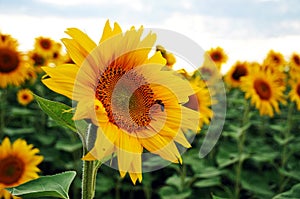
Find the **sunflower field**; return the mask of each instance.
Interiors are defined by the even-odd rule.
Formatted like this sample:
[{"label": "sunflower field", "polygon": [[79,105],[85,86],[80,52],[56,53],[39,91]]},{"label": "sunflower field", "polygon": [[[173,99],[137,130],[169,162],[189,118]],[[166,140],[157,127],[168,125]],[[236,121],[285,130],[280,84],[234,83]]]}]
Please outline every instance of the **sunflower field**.
[{"label": "sunflower field", "polygon": [[[241,198],[258,199],[277,199],[300,198],[300,124],[300,55],[296,52],[287,57],[271,48],[262,62],[252,62],[245,60],[237,60],[225,73],[221,73],[222,68],[229,58],[222,47],[214,47],[198,54],[204,59],[193,72],[171,69],[176,63],[176,55],[156,42],[156,34],[151,32],[142,38],[143,28],[133,28],[124,32],[116,22],[111,26],[107,20],[100,41],[94,41],[79,29],[71,28],[66,30],[67,36],[60,41],[55,41],[48,37],[41,36],[34,39],[32,49],[22,53],[18,47],[18,40],[8,33],[0,33],[0,199],[20,198],[123,199],[145,198],[178,199],[237,199]],[[210,132],[220,132],[216,136]]]}]

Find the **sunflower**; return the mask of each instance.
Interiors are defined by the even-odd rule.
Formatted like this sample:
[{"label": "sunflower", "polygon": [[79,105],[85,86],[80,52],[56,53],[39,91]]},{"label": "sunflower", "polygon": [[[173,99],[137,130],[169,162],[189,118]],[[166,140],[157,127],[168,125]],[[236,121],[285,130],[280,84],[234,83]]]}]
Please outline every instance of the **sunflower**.
[{"label": "sunflower", "polygon": [[194,75],[190,78],[189,79],[191,84],[195,92],[195,94],[189,97],[191,99],[183,106],[185,106],[194,110],[199,111],[200,115],[199,122],[199,131],[204,124],[209,124],[211,119],[213,116],[213,110],[212,112],[211,107],[215,102],[212,98],[212,94],[207,87],[204,81],[198,75]]},{"label": "sunflower", "polygon": [[4,34],[0,32],[0,43],[2,43],[6,45],[7,46],[11,47],[13,49],[17,49],[18,45],[18,41],[10,35],[8,34]]},{"label": "sunflower", "polygon": [[221,70],[221,68],[222,64],[226,63],[228,59],[228,57],[224,50],[220,47],[215,47],[217,48],[211,48],[210,50],[206,51],[206,53],[205,54],[209,56],[204,56],[210,58],[215,64],[220,72]]},{"label": "sunflower", "polygon": [[274,50],[270,50],[265,58],[263,62],[263,65],[267,66],[271,68],[276,71],[284,71],[286,62],[283,55],[279,52],[275,52]]},{"label": "sunflower", "polygon": [[40,36],[42,37],[39,37],[35,38],[35,41],[34,48],[38,54],[46,58],[50,58],[52,57],[54,52],[56,51],[58,46],[57,46],[55,41],[50,38]]},{"label": "sunflower", "polygon": [[291,78],[295,79],[298,75],[300,72],[300,54],[298,54],[294,52],[291,56],[289,62],[289,74]]},{"label": "sunflower", "polygon": [[226,74],[224,78],[225,82],[229,85],[233,87],[239,87],[241,83],[241,77],[247,76],[250,72],[250,66],[248,62],[245,62],[237,61],[230,69]]},{"label": "sunflower", "polygon": [[21,105],[25,106],[31,102],[34,98],[30,90],[28,89],[22,89],[18,91],[17,96],[18,101]]},{"label": "sunflower", "polygon": [[19,197],[13,196],[11,193],[4,189],[0,189],[0,199],[22,199]]},{"label": "sunflower", "polygon": [[8,42],[2,42],[2,40],[0,40],[0,88],[5,88],[10,84],[17,86],[21,85],[25,80],[27,77],[27,70],[29,66],[29,65],[26,60],[24,55],[19,52],[15,47],[16,46],[12,45]]},{"label": "sunflower", "polygon": [[0,147],[0,189],[4,188],[17,186],[33,179],[38,178],[37,172],[40,171],[37,166],[43,159],[43,156],[35,155],[40,151],[35,148],[33,150],[33,145],[28,145],[25,140],[17,139],[12,145],[9,138],[4,138]]},{"label": "sunflower", "polygon": [[82,158],[87,161],[96,159],[101,160],[116,153],[119,173],[123,178],[128,173],[133,183],[142,180],[142,154],[144,150],[156,154],[169,161],[176,163],[181,163],[181,156],[175,142],[187,148],[191,146],[183,133],[182,128],[189,128],[196,131],[199,114],[195,111],[182,106],[194,92],[187,81],[182,79],[176,72],[169,70],[163,70],[166,62],[159,51],[149,57],[150,52],[156,40],[156,34],[150,33],[141,39],[143,32],[142,27],[137,30],[133,27],[124,33],[116,22],[112,28],[107,20],[99,45],[95,43],[85,34],[78,29],[72,28],[66,31],[73,39],[62,39],[70,56],[75,64],[64,64],[54,68],[48,67],[43,68],[46,73],[42,81],[49,88],[74,100],[77,105],[73,120],[88,119],[97,127],[97,136],[93,149]]},{"label": "sunflower", "polygon": [[274,110],[279,113],[280,112],[279,107],[279,102],[285,104],[286,102],[284,98],[284,93],[285,87],[283,86],[277,81],[278,79],[275,74],[272,74],[268,71],[262,71],[257,68],[250,74],[252,75],[245,76],[241,78],[241,88],[245,93],[245,98],[247,99],[251,98],[251,104],[255,105],[255,106],[259,111],[261,115],[268,115],[272,118],[274,115]]},{"label": "sunflower", "polygon": [[289,93],[289,97],[291,101],[296,103],[297,105],[297,109],[300,110],[300,78],[296,79],[298,80],[292,80],[290,81],[291,89]]},{"label": "sunflower", "polygon": [[172,66],[176,63],[176,59],[174,55],[171,53],[166,51],[166,50],[163,46],[159,45],[156,46],[156,51],[160,51],[162,55],[166,60],[166,65],[171,68],[172,68]]}]

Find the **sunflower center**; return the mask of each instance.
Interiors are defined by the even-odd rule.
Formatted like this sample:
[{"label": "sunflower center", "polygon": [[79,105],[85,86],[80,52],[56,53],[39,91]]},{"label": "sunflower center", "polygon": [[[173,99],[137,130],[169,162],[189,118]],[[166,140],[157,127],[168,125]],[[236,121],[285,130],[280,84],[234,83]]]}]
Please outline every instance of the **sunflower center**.
[{"label": "sunflower center", "polygon": [[45,60],[44,59],[42,56],[36,53],[34,53],[31,58],[34,62],[35,66],[40,66],[44,65]]},{"label": "sunflower center", "polygon": [[247,75],[248,71],[247,70],[244,66],[240,65],[239,66],[238,65],[232,75],[232,78],[237,81],[240,81],[240,78]]},{"label": "sunflower center", "polygon": [[42,39],[40,42],[41,47],[46,50],[50,49],[51,47],[51,42],[47,39]]},{"label": "sunflower center", "polygon": [[254,82],[254,88],[256,92],[262,100],[266,100],[270,99],[271,95],[271,90],[270,85],[266,82],[260,79],[259,79]]},{"label": "sunflower center", "polygon": [[274,63],[278,63],[277,64],[281,61],[280,60],[278,56],[273,56],[273,59]]},{"label": "sunflower center", "polygon": [[27,94],[23,94],[22,97],[23,100],[28,100],[29,96]]},{"label": "sunflower center", "polygon": [[300,60],[299,56],[295,55],[293,58],[294,61],[297,65],[298,67],[300,64]]},{"label": "sunflower center", "polygon": [[151,120],[149,113],[151,106],[154,105],[153,92],[149,85],[145,80],[144,77],[134,72],[127,72],[120,67],[115,68],[113,67],[108,67],[101,76],[99,80],[95,95],[98,100],[102,103],[107,113],[110,122],[123,129],[128,132],[132,132],[137,131],[143,128],[149,124]]},{"label": "sunflower center", "polygon": [[0,72],[5,73],[9,73],[15,70],[18,66],[20,61],[19,59],[18,52],[9,49],[5,49],[4,48],[0,49]]},{"label": "sunflower center", "polygon": [[10,185],[16,183],[21,177],[24,172],[25,168],[24,168],[25,166],[23,162],[19,158],[10,156],[0,160],[0,183],[2,183],[6,185]]},{"label": "sunflower center", "polygon": [[7,36],[5,35],[1,35],[1,40],[4,42],[6,40]]},{"label": "sunflower center", "polygon": [[222,57],[222,55],[218,52],[214,52],[211,56],[212,60],[215,61],[220,61]]}]

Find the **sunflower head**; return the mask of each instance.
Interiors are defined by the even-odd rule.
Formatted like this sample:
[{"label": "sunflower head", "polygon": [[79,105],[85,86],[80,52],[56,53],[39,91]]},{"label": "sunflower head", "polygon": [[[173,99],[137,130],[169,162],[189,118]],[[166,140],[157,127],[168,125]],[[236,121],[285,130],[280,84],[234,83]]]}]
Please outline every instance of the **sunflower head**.
[{"label": "sunflower head", "polygon": [[108,20],[98,45],[83,32],[75,28],[71,28],[66,31],[71,37],[62,40],[74,64],[66,64],[55,67],[43,67],[48,77],[43,79],[43,83],[51,89],[76,101],[74,120],[89,119],[97,129],[97,137],[92,149],[85,155],[84,160],[101,160],[106,157],[110,157],[115,153],[117,160],[117,168],[122,178],[128,172],[133,182],[142,181],[142,156],[145,151],[158,155],[164,159],[176,163],[181,163],[181,156],[176,146],[177,142],[187,149],[191,146],[183,133],[182,128],[190,128],[196,131],[199,118],[199,113],[183,106],[194,92],[188,81],[183,79],[174,70],[165,70],[166,60],[160,52],[151,53],[157,36],[151,32],[143,38],[143,28],[136,29],[133,27],[124,33],[116,22],[112,28]]},{"label": "sunflower head", "polygon": [[19,139],[12,144],[8,138],[5,138],[2,142],[0,146],[0,188],[12,187],[17,186],[26,182],[33,179],[37,178],[38,176],[37,172],[41,171],[36,167],[43,159],[43,157],[36,154],[40,151],[32,146],[34,145],[28,145],[25,140]]},{"label": "sunflower head", "polygon": [[34,50],[40,55],[48,59],[52,57],[54,52],[56,52],[58,47],[55,41],[50,38],[46,37],[44,37],[40,36],[40,37],[35,38]]},{"label": "sunflower head", "polygon": [[220,47],[215,47],[217,48],[211,48],[210,50],[206,51],[206,55],[207,55],[206,57],[210,58],[215,64],[219,70],[220,72],[222,64],[226,63],[228,58],[228,57],[224,50]]},{"label": "sunflower head", "polygon": [[8,34],[4,34],[0,32],[0,45],[4,45],[8,46],[13,49],[17,49],[18,45],[18,41],[10,35]]},{"label": "sunflower head", "polygon": [[291,101],[296,103],[298,111],[299,109],[300,111],[300,78],[296,79],[292,79],[288,82],[290,83],[291,89],[288,95]]},{"label": "sunflower head", "polygon": [[19,103],[24,106],[28,105],[34,98],[31,91],[28,89],[22,89],[18,91],[17,94],[17,98]]},{"label": "sunflower head", "polygon": [[171,69],[172,67],[176,62],[176,59],[174,55],[171,53],[166,51],[166,50],[163,46],[159,45],[156,46],[156,51],[157,51],[161,52],[162,56],[166,59],[166,66],[170,67]]},{"label": "sunflower head", "polygon": [[230,69],[225,76],[225,82],[229,85],[233,87],[239,87],[241,83],[241,78],[245,76],[249,75],[250,71],[250,67],[248,62],[243,62],[237,61]]},{"label": "sunflower head", "polygon": [[28,64],[24,55],[17,50],[14,46],[9,45],[9,43],[1,43],[0,41],[0,80],[1,78],[0,84],[0,88],[4,88],[11,84],[15,86],[18,86],[22,84],[25,80],[27,76],[27,70]]},{"label": "sunflower head", "polygon": [[285,67],[286,62],[283,55],[279,52],[275,52],[274,50],[270,50],[265,58],[263,62],[263,65],[270,67],[273,70],[279,71],[283,71]]},{"label": "sunflower head", "polygon": [[255,68],[250,75],[242,77],[241,80],[241,88],[245,93],[245,99],[251,98],[251,102],[259,111],[261,115],[268,115],[272,118],[274,115],[274,110],[279,113],[279,103],[285,104],[286,102],[284,98],[284,94],[285,86],[279,83],[276,74],[265,71],[260,70],[260,68]]}]

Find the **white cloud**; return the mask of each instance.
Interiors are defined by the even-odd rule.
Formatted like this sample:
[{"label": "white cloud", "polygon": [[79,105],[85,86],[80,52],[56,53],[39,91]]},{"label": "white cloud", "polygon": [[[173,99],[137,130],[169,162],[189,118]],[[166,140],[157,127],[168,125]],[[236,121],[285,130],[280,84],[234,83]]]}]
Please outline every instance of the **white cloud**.
[{"label": "white cloud", "polygon": [[142,11],[144,7],[142,2],[139,0],[130,0],[132,1],[124,0],[115,0],[111,1],[105,0],[37,0],[35,1],[40,2],[52,5],[59,6],[82,6],[80,5],[88,6],[86,5],[93,6],[101,6],[106,5],[115,6],[113,5],[120,6],[126,6],[126,8],[130,8],[137,11]]},{"label": "white cloud", "polygon": [[[145,21],[139,25],[143,24],[145,28],[162,28],[172,30],[180,33],[188,37],[194,41],[206,51],[212,47],[221,46],[225,50],[229,57],[228,63],[224,66],[226,71],[236,60],[261,61],[269,50],[273,49],[282,53],[288,58],[295,51],[299,51],[300,36],[296,34],[295,35],[289,34],[279,37],[272,37],[268,38],[256,37],[259,33],[254,29],[250,29],[244,28],[244,22],[241,20],[234,21],[230,18],[221,18],[196,15],[185,15],[176,13],[167,18],[155,23],[149,23]],[[0,31],[9,34],[18,39],[20,44],[21,50],[30,50],[33,46],[34,38],[40,36],[48,36],[58,41],[64,37],[69,37],[63,32],[69,27],[76,27],[87,33],[96,43],[100,38],[104,24],[107,19],[101,18],[89,18],[75,19],[59,17],[37,17],[22,15],[12,15],[8,17],[0,14]],[[300,24],[296,21],[288,22],[288,21],[280,26],[292,27],[296,30],[300,30]],[[132,25],[129,21],[127,24],[120,24],[124,30],[128,29]],[[202,56],[202,52],[199,52],[199,56]]]}]

